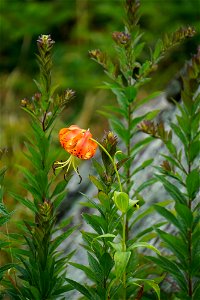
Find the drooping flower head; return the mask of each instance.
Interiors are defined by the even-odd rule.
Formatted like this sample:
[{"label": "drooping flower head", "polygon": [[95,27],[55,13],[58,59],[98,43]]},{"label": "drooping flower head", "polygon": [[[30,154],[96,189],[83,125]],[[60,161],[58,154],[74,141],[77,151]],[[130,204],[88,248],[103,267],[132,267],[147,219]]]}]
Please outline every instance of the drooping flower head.
[{"label": "drooping flower head", "polygon": [[95,154],[98,146],[96,142],[92,139],[92,135],[89,130],[82,129],[76,125],[71,125],[70,127],[66,128],[62,128],[59,132],[59,138],[61,146],[70,154],[71,154],[68,160],[64,162],[62,162],[56,161],[53,166],[53,170],[63,168],[67,166],[66,174],[68,172],[71,165],[75,171],[79,176],[81,178],[80,174],[79,174],[75,159],[76,157],[83,160],[88,160],[92,158]]},{"label": "drooping flower head", "polygon": [[85,130],[80,128],[76,125],[72,125],[68,128],[64,128],[60,130],[59,135],[61,146],[69,153],[81,159],[85,160],[89,159],[93,157],[96,151],[97,145],[92,139],[91,141],[92,135],[89,130]]}]

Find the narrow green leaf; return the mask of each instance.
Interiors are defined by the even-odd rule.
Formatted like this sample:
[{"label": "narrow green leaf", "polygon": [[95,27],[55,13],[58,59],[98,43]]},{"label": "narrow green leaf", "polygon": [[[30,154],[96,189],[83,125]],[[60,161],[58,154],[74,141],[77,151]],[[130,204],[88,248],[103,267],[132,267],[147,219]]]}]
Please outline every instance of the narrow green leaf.
[{"label": "narrow green leaf", "polygon": [[154,178],[149,178],[151,179],[147,180],[140,185],[137,189],[137,193],[140,193],[143,189],[147,188],[147,187],[152,185],[158,181],[158,179]]},{"label": "narrow green leaf", "polygon": [[55,208],[58,208],[64,199],[65,199],[66,195],[66,191],[64,189],[64,191],[54,198],[53,203]]},{"label": "narrow green leaf", "polygon": [[4,248],[8,248],[6,247],[10,245],[10,242],[2,240],[0,240],[0,249]]},{"label": "narrow green leaf", "polygon": [[99,261],[100,264],[103,270],[104,276],[104,278],[107,278],[108,277],[110,272],[114,265],[114,262],[111,256],[109,256],[111,255],[105,252],[101,257]]},{"label": "narrow green leaf", "polygon": [[175,208],[179,218],[181,219],[183,224],[185,224],[186,228],[186,231],[188,228],[192,228],[193,220],[193,215],[191,211],[186,205],[176,203]]},{"label": "narrow green leaf", "polygon": [[150,165],[151,165],[151,164],[154,160],[155,159],[150,159],[145,161],[140,165],[140,166],[133,171],[132,176],[136,174],[140,171],[143,170]]},{"label": "narrow green leaf", "polygon": [[174,235],[165,232],[159,229],[156,229],[156,231],[161,239],[164,241],[167,247],[168,248],[174,253],[181,263],[181,267],[184,269],[187,268],[186,261],[189,260],[188,253],[188,247],[186,243],[181,239],[177,236],[172,236]]},{"label": "narrow green leaf", "polygon": [[55,251],[59,245],[71,235],[77,228],[77,226],[76,226],[74,227],[73,227],[69,229],[65,232],[63,233],[55,239],[53,240],[51,245],[50,250],[51,253]]},{"label": "narrow green leaf", "polygon": [[132,103],[134,101],[137,94],[137,89],[133,86],[129,86],[125,88],[125,95],[129,103]]},{"label": "narrow green leaf", "polygon": [[100,163],[95,159],[94,158],[92,162],[93,164],[93,165],[97,172],[100,176],[103,176],[104,172],[104,169]]},{"label": "narrow green leaf", "polygon": [[179,138],[183,144],[185,148],[187,148],[188,142],[187,143],[187,138],[186,138],[184,133],[182,131],[180,127],[173,123],[171,123],[171,127],[175,133]]},{"label": "narrow green leaf", "polygon": [[1,202],[0,203],[0,213],[4,215],[9,215],[9,213],[6,208],[4,204]]},{"label": "narrow green leaf", "polygon": [[56,195],[60,194],[62,191],[63,193],[63,191],[66,187],[66,181],[64,180],[65,181],[58,182],[58,183],[55,188],[51,196],[50,195],[50,199],[51,199]]},{"label": "narrow green leaf", "polygon": [[153,53],[153,60],[156,61],[157,61],[160,56],[162,52],[163,47],[163,43],[161,39],[158,39],[157,43],[156,43],[154,52]]},{"label": "narrow green leaf", "polygon": [[101,203],[106,209],[107,210],[109,211],[110,209],[110,200],[107,194],[102,191],[99,191],[98,196],[98,198]]},{"label": "narrow green leaf", "polygon": [[87,299],[92,300],[93,300],[93,296],[90,293],[87,288],[84,287],[84,286],[77,282],[68,278],[66,278],[66,281],[78,291],[83,295],[87,297]]},{"label": "narrow green leaf", "polygon": [[198,140],[196,141],[192,141],[190,147],[190,159],[192,163],[195,159],[196,158],[198,157],[199,153],[200,145],[200,141]]},{"label": "narrow green leaf", "polygon": [[159,286],[155,281],[147,279],[145,279],[144,282],[150,286],[156,293],[158,297],[159,300],[160,300],[160,290]]},{"label": "narrow green leaf", "polygon": [[115,251],[122,252],[122,243],[121,242],[119,243],[115,243],[108,241],[110,242],[108,242]]},{"label": "narrow green leaf", "polygon": [[28,182],[38,190],[40,190],[40,187],[39,183],[30,171],[25,168],[21,166],[18,166],[19,168],[23,173]]},{"label": "narrow green leaf", "polygon": [[70,262],[68,263],[78,269],[82,270],[87,276],[88,278],[95,282],[96,282],[96,277],[92,270],[88,267],[81,264],[76,263],[72,262]]},{"label": "narrow green leaf", "polygon": [[163,184],[163,185],[166,190],[172,197],[176,202],[177,203],[182,203],[182,204],[186,203],[186,199],[182,192],[173,184],[168,181],[165,177],[165,176],[160,175],[156,174],[155,173],[155,177],[159,179]]},{"label": "narrow green leaf", "polygon": [[[8,168],[4,167],[0,170],[0,183],[1,185],[4,179],[5,173],[7,169]],[[2,150],[2,149],[1,148],[1,150]],[[2,153],[1,154],[2,156]]]},{"label": "narrow green leaf", "polygon": [[107,234],[100,235],[94,239],[107,238],[113,238],[117,237],[113,234],[105,233]]},{"label": "narrow green leaf", "polygon": [[197,168],[193,170],[189,173],[189,174],[186,179],[186,185],[189,197],[193,199],[194,197],[195,199],[195,197],[198,192],[200,188],[200,174]]},{"label": "narrow green leaf", "polygon": [[141,247],[147,248],[157,253],[158,254],[160,254],[160,252],[157,248],[152,245],[149,244],[145,242],[134,242],[133,244],[128,247],[128,251],[130,251],[136,248]]},{"label": "narrow green leaf", "polygon": [[11,193],[11,194],[15,200],[16,200],[21,203],[28,208],[33,212],[36,213],[38,212],[36,207],[33,202],[32,202],[29,200],[22,197],[21,196],[14,193]]},{"label": "narrow green leaf", "polygon": [[118,251],[116,251],[114,255],[115,267],[115,275],[117,278],[121,278],[126,269],[126,267],[129,261],[131,255],[131,251],[124,252]]},{"label": "narrow green leaf", "polygon": [[93,175],[89,175],[89,178],[93,184],[97,187],[98,190],[103,191],[106,189],[105,185],[99,180],[94,176]]},{"label": "narrow green leaf", "polygon": [[171,223],[175,226],[180,229],[180,225],[176,217],[168,210],[164,207],[162,207],[159,205],[156,204],[153,206],[156,211],[165,218]]},{"label": "narrow green leaf", "polygon": [[106,225],[100,217],[84,213],[85,214],[82,214],[83,219],[90,225],[91,225],[92,228],[100,235],[104,234],[103,233],[102,226],[102,224],[104,228]]},{"label": "narrow green leaf", "polygon": [[174,261],[170,260],[163,256],[158,255],[158,257],[154,257],[146,256],[146,258],[152,261],[162,268],[163,269],[168,272],[172,275],[179,285],[182,290],[183,288],[183,291],[187,292],[187,283],[184,275],[177,264]]},{"label": "narrow green leaf", "polygon": [[152,137],[148,137],[146,138],[145,138],[138,142],[132,147],[131,151],[131,155],[133,156],[135,155],[140,151],[152,141],[155,139]]},{"label": "narrow green leaf", "polygon": [[129,136],[129,132],[126,128],[121,121],[120,122],[118,118],[117,120],[110,120],[110,123],[113,130],[124,142],[126,145],[128,142],[130,137]]},{"label": "narrow green leaf", "polygon": [[[53,296],[57,296],[57,295],[59,296],[64,293],[65,293],[74,289],[72,286],[73,285],[68,284],[61,287],[62,288],[57,289],[53,292]],[[60,300],[64,300],[67,298],[63,298]],[[56,298],[54,299],[56,300]]]},{"label": "narrow green leaf", "polygon": [[102,283],[104,279],[102,266],[101,266],[97,260],[98,259],[95,259],[93,255],[88,252],[88,260],[90,267],[93,271],[95,275],[96,279],[97,282]]},{"label": "narrow green leaf", "polygon": [[36,287],[32,286],[29,287],[29,288],[33,298],[34,299],[36,300],[41,298],[41,295],[39,291]]}]

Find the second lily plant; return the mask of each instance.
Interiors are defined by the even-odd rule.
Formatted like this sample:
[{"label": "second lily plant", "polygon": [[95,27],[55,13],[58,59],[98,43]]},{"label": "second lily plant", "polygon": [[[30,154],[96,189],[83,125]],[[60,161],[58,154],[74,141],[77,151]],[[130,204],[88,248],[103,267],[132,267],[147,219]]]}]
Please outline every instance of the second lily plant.
[{"label": "second lily plant", "polygon": [[[180,113],[177,117],[178,125],[171,123],[171,128],[168,132],[162,122],[158,124],[152,121],[158,114],[159,110],[152,110],[138,116],[137,111],[147,102],[157,96],[157,91],[143,99],[138,98],[140,88],[151,80],[151,75],[169,48],[181,42],[186,38],[190,38],[196,33],[192,27],[182,28],[158,41],[150,53],[150,57],[142,63],[141,53],[145,45],[138,25],[140,1],[132,0],[125,0],[126,17],[124,31],[113,33],[112,37],[115,45],[116,54],[115,61],[99,49],[89,51],[90,57],[102,66],[110,80],[102,87],[111,90],[117,100],[115,107],[110,106],[100,112],[110,121],[110,128],[101,141],[94,138],[93,130],[80,128],[78,125],[68,124],[58,132],[58,136],[62,152],[62,158],[66,154],[66,161],[61,161],[61,151],[49,151],[53,148],[52,136],[56,121],[67,104],[74,95],[74,91],[68,89],[62,95],[56,95],[51,79],[53,41],[49,35],[42,35],[37,41],[39,53],[37,57],[40,68],[40,80],[36,83],[38,91],[31,100],[22,99],[22,107],[31,118],[31,136],[26,144],[27,151],[25,155],[31,163],[31,170],[21,167],[26,181],[22,185],[31,195],[30,200],[16,194],[12,196],[32,212],[32,219],[23,223],[20,243],[12,242],[8,233],[8,240],[4,244],[11,254],[11,262],[0,270],[5,295],[18,300],[42,300],[65,299],[76,289],[76,299],[103,300],[162,300],[198,300],[200,291],[200,243],[199,205],[197,198],[199,187],[199,169],[196,165],[199,147],[199,113],[200,95],[198,90],[200,74],[200,50],[193,58],[183,79],[182,104],[177,104]],[[78,168],[79,162],[85,163],[91,158],[93,162],[93,175],[88,174],[92,185],[96,186],[96,193],[93,198],[83,195],[86,200],[80,204],[89,209],[82,214],[83,222],[87,223],[88,231],[81,231],[83,241],[81,245],[74,245],[74,249],[81,246],[88,259],[88,264],[73,261],[73,251],[64,254],[59,247],[79,227],[71,225],[72,217],[58,224],[57,219],[59,208],[66,195],[66,187],[73,169],[81,181],[83,177]],[[153,158],[149,157],[139,165],[135,166],[135,159],[139,157],[145,147],[155,139],[160,139],[170,154],[163,154],[164,162],[155,168],[160,173],[152,174],[150,179],[138,185],[139,172],[149,167],[153,162]],[[156,182],[160,181],[172,200],[156,204],[150,209],[139,211],[144,202],[143,190]],[[138,227],[144,217],[153,212],[159,213],[164,220],[134,233],[133,228]],[[69,265],[84,273],[85,280],[81,282],[70,276],[66,270]],[[167,293],[161,286],[172,275],[174,287]],[[169,223],[176,228],[175,235],[164,232],[163,226]],[[140,130],[148,136],[139,140],[136,136]],[[176,134],[181,142],[180,150],[173,139]],[[158,248],[154,246],[152,238],[162,241]],[[146,256],[142,249],[149,253]]]}]

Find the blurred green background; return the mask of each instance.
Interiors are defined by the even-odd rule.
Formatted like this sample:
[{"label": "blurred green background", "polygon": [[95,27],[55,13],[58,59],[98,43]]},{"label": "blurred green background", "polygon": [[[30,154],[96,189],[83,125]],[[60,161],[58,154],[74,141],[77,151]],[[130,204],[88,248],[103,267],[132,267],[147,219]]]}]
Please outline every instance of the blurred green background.
[{"label": "blurred green background", "polygon": [[[75,123],[83,127],[90,127],[97,137],[101,137],[108,126],[107,120],[97,114],[96,110],[102,108],[103,104],[113,103],[115,97],[107,91],[96,88],[108,79],[101,68],[89,58],[88,51],[92,49],[100,49],[115,56],[112,38],[112,31],[123,31],[124,9],[124,0],[53,0],[49,1],[23,0],[0,0],[0,72],[1,94],[1,120],[0,147],[8,149],[2,163],[8,166],[5,183],[7,188],[21,193],[20,188],[21,175],[15,164],[25,165],[23,153],[25,136],[29,133],[29,120],[26,114],[20,109],[20,101],[25,97],[30,98],[37,90],[32,78],[38,79],[38,69],[35,57],[37,51],[36,40],[40,34],[50,34],[55,42],[53,58],[54,62],[53,73],[53,83],[59,85],[60,91],[70,88],[76,90],[76,98],[62,115],[55,129],[55,146],[59,145],[57,139],[57,132],[61,126]],[[186,41],[172,50],[162,62],[150,85],[145,87],[142,92],[147,94],[153,89],[162,90],[166,87],[170,79],[174,77],[184,64],[196,51],[200,36],[200,0],[141,0],[141,12],[140,27],[144,33],[143,37],[147,44],[141,58],[145,60],[149,54],[149,50],[165,32],[173,32],[181,26],[194,26],[198,32],[195,37]],[[16,204],[8,197],[4,199],[8,206],[12,207]],[[23,216],[25,212],[19,209],[16,214],[16,219]]]}]

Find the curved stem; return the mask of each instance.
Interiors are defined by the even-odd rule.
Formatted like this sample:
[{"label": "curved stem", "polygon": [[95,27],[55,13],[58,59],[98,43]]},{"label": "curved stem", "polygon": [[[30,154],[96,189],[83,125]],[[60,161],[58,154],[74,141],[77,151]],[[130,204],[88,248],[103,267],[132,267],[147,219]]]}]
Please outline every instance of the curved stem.
[{"label": "curved stem", "polygon": [[120,192],[121,192],[123,191],[122,186],[120,179],[119,173],[118,171],[115,163],[114,160],[109,153],[99,142],[92,138],[89,139],[91,140],[98,144],[98,145],[107,155],[110,159],[113,165],[117,178],[119,184]]}]

